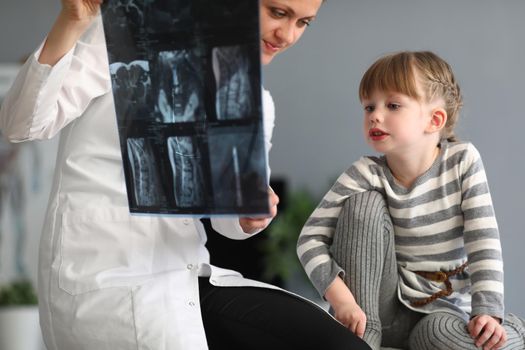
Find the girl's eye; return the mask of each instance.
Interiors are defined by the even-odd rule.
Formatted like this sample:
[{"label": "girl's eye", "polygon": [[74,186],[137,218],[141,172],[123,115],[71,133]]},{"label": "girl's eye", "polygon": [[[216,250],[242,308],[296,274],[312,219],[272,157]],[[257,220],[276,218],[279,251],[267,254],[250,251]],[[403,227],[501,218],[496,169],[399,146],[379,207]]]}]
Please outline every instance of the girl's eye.
[{"label": "girl's eye", "polygon": [[368,105],[364,107],[365,112],[366,112],[370,113],[374,111],[374,106],[370,105]]},{"label": "girl's eye", "polygon": [[390,110],[398,110],[401,106],[399,104],[395,103],[390,103],[387,105]]}]

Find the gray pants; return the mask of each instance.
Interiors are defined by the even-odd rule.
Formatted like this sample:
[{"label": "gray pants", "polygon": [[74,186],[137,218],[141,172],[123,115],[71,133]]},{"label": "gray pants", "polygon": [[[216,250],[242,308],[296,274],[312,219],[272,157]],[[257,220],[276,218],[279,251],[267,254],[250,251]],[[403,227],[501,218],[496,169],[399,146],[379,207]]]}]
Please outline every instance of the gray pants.
[{"label": "gray pants", "polygon": [[[367,316],[367,324],[364,340],[375,350],[382,346],[414,350],[477,349],[466,328],[466,323],[462,318],[451,313],[438,312],[430,314],[419,313],[409,309],[400,302],[397,296],[398,271],[395,253],[394,230],[384,198],[380,193],[373,191],[354,195],[346,201],[339,218],[331,250],[333,257],[345,271],[344,281],[355,296],[356,300]],[[525,326],[522,320],[510,313],[506,317],[503,325],[507,333],[508,340],[502,349],[507,350],[514,349],[525,350]]]}]

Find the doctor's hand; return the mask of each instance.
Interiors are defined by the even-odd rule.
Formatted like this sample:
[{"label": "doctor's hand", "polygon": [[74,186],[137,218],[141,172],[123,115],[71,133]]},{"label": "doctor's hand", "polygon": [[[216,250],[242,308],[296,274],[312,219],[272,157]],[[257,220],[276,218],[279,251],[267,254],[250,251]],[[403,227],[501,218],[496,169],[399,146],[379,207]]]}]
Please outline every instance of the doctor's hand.
[{"label": "doctor's hand", "polygon": [[97,15],[103,0],[62,0],[62,13],[67,19],[75,21],[89,21]]},{"label": "doctor's hand", "polygon": [[100,4],[102,4],[102,0],[62,0],[62,14],[66,16],[67,19],[79,21],[89,20],[97,15],[100,8]]},{"label": "doctor's hand", "polygon": [[100,9],[100,6],[103,0],[62,0],[62,9],[46,39],[46,41],[37,60],[42,64],[53,66],[70,50],[71,50],[79,38],[93,21]]},{"label": "doctor's hand", "polygon": [[275,216],[277,213],[277,205],[279,202],[279,198],[269,186],[268,191],[270,207],[270,212],[268,216],[264,217],[242,217],[238,220],[241,227],[244,232],[250,234],[261,230],[267,227],[270,222]]}]

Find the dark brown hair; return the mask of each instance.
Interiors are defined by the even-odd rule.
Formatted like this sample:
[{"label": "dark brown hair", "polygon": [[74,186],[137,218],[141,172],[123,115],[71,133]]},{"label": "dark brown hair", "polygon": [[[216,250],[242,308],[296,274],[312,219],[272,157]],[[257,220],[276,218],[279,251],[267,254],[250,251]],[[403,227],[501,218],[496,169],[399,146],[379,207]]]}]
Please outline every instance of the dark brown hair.
[{"label": "dark brown hair", "polygon": [[[443,98],[447,115],[447,121],[442,133],[442,137],[452,141],[458,140],[453,132],[459,116],[459,111],[463,105],[463,101],[459,87],[449,64],[434,53],[427,51],[404,51],[384,56],[377,60],[365,73],[361,81],[359,89],[360,100],[367,99],[375,90],[401,93],[421,101],[430,102],[437,98]],[[417,78],[423,89],[424,96],[420,96],[417,91]]]}]

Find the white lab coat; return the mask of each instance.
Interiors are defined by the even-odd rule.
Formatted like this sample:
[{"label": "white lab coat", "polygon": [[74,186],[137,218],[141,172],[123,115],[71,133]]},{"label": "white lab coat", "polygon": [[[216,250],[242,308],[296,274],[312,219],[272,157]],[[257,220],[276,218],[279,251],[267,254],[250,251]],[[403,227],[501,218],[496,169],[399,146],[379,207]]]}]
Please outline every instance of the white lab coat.
[{"label": "white lab coat", "polygon": [[[199,305],[198,276],[210,276],[210,283],[221,286],[271,286],[245,279],[236,272],[209,265],[209,254],[205,247],[206,234],[198,218],[173,216],[130,215],[127,200],[102,24],[100,16],[82,37],[73,49],[53,67],[37,63],[38,51],[26,62],[5,100],[0,113],[0,128],[9,140],[16,142],[51,138],[61,131],[55,175],[41,240],[39,262],[39,293],[42,329],[48,350],[118,349],[189,350],[207,349]],[[242,231],[236,218],[213,218],[212,223],[215,230],[232,239],[244,239],[250,236]],[[263,91],[266,147],[269,151],[274,121],[273,103],[268,92]]]}]

